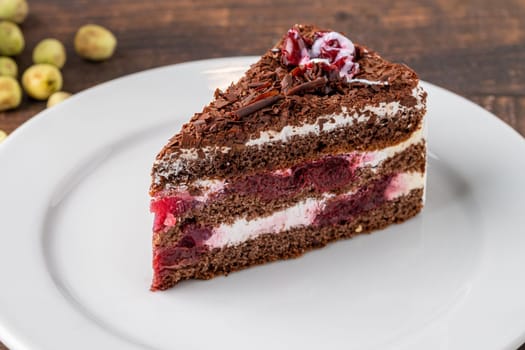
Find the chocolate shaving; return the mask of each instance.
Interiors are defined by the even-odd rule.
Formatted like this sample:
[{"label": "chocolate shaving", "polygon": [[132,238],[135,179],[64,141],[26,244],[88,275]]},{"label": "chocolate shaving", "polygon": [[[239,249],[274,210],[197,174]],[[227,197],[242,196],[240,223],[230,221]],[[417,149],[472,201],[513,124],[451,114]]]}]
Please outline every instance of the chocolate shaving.
[{"label": "chocolate shaving", "polygon": [[280,93],[276,90],[275,89],[268,91],[256,96],[251,102],[252,103],[253,103],[260,100],[265,99],[268,97],[277,95]]},{"label": "chocolate shaving", "polygon": [[204,159],[206,156],[204,152],[201,148],[198,148],[197,151],[198,156],[200,159]]},{"label": "chocolate shaving", "polygon": [[304,73],[302,68],[298,66],[294,68],[290,71],[290,72],[292,76],[302,76],[303,74]]},{"label": "chocolate shaving", "polygon": [[269,96],[269,97],[261,99],[253,103],[246,106],[240,108],[236,111],[234,112],[239,118],[243,118],[263,108],[271,105],[284,97],[284,96],[279,94],[277,95]]},{"label": "chocolate shaving", "polygon": [[234,102],[235,101],[231,100],[217,99],[214,103],[215,107],[220,109]]},{"label": "chocolate shaving", "polygon": [[223,95],[228,101],[232,102],[237,101],[238,97],[236,94],[230,92],[228,93],[224,93]]},{"label": "chocolate shaving", "polygon": [[260,81],[256,82],[252,82],[247,84],[248,87],[251,88],[258,88],[262,86],[266,86],[266,87],[270,85],[271,84],[267,81]]},{"label": "chocolate shaving", "polygon": [[328,122],[329,121],[325,118],[319,118],[318,121],[319,129],[322,133],[324,126],[324,124]]},{"label": "chocolate shaving", "polygon": [[272,72],[267,72],[262,74],[261,77],[262,80],[270,79],[274,79],[276,74],[276,72],[270,71]]},{"label": "chocolate shaving", "polygon": [[293,83],[293,79],[291,75],[290,74],[286,74],[281,81],[281,85],[282,91],[286,92],[285,93],[289,90]]},{"label": "chocolate shaving", "polygon": [[287,96],[294,95],[318,89],[318,88],[326,86],[328,80],[327,78],[323,76],[324,77],[319,77],[312,81],[310,81],[300,84],[289,89],[286,93]]},{"label": "chocolate shaving", "polygon": [[265,83],[260,86],[254,89],[257,91],[262,91],[267,88],[271,86],[273,82],[267,81]]},{"label": "chocolate shaving", "polygon": [[256,94],[254,93],[249,94],[246,98],[245,98],[241,101],[241,105],[243,105],[244,106],[249,104],[253,102],[252,101],[256,96]]}]

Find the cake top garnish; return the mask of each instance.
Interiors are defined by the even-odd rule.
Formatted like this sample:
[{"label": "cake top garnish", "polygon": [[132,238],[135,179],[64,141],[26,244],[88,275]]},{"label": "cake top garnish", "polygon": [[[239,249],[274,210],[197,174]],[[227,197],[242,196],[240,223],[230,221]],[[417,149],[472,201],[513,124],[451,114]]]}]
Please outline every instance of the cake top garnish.
[{"label": "cake top garnish", "polygon": [[[316,123],[320,115],[342,114],[344,108],[347,114],[365,110],[366,106],[387,102],[399,101],[401,105],[408,106],[415,104],[417,100],[410,94],[418,82],[417,75],[406,66],[385,60],[374,51],[352,41],[340,33],[310,25],[297,24],[287,31],[280,41],[247,70],[243,77],[223,90],[217,89],[212,102],[197,113],[182,128],[181,132],[172,138],[159,158],[170,152],[178,154],[201,148],[237,150],[243,148],[250,139],[257,138],[261,131],[281,130],[286,126],[298,126],[308,123]],[[199,157],[206,156],[201,150]]]},{"label": "cake top garnish", "polygon": [[287,66],[297,66],[302,70],[311,70],[315,64],[320,64],[324,71],[337,71],[340,77],[349,80],[358,73],[359,68],[359,64],[355,62],[356,58],[355,47],[351,40],[340,33],[332,31],[316,31],[312,39],[303,37],[300,32],[296,27],[292,27],[287,33],[281,45],[282,63]]}]

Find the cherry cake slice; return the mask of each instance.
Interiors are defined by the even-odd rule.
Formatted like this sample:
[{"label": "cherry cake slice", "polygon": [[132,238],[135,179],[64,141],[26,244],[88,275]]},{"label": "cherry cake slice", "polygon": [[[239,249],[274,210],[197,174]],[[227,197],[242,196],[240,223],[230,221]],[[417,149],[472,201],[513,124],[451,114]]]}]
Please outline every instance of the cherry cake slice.
[{"label": "cherry cake slice", "polygon": [[154,213],[153,236],[153,290],[164,290],[185,279],[207,279],[259,264],[294,257],[337,240],[383,228],[391,224],[403,222],[420,212],[424,203],[426,160],[424,125],[426,95],[415,72],[405,65],[388,62],[371,49],[354,43],[343,34],[309,25],[295,25],[236,82],[223,91],[216,90],[213,101],[192,117],[158,154],[153,165],[150,209]]}]

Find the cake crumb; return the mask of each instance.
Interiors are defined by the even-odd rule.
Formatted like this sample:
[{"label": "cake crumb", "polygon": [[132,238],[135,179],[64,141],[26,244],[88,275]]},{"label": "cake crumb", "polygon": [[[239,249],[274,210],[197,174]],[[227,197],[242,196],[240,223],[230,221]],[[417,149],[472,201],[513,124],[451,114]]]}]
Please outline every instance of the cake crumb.
[{"label": "cake crumb", "polygon": [[359,226],[355,228],[355,232],[358,233],[360,233],[361,232],[363,228],[362,229],[362,225],[359,225]]}]

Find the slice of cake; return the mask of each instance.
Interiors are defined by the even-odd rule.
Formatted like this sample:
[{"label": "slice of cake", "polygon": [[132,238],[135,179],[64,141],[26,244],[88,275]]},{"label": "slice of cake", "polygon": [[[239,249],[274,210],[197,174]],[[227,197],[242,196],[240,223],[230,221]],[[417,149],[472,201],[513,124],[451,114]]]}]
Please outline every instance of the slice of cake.
[{"label": "slice of cake", "polygon": [[242,78],[224,91],[217,90],[213,101],[192,117],[158,154],[152,169],[151,211],[155,214],[153,240],[153,290],[164,290],[185,279],[207,279],[258,264],[295,257],[336,240],[383,228],[390,224],[402,222],[415,215],[422,209],[424,198],[426,152],[424,134],[425,94],[416,75],[408,66],[389,62],[364,46],[354,44],[342,34],[305,25],[296,25],[271,49],[252,65]]}]

